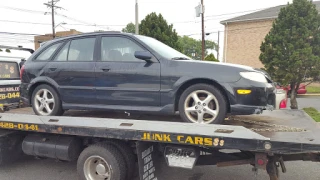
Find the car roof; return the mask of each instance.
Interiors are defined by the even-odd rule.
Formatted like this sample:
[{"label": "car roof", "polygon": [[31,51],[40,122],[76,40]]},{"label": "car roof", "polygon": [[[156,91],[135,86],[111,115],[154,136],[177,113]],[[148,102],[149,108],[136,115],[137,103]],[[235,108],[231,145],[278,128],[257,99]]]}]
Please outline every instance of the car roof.
[{"label": "car roof", "polygon": [[92,32],[77,34],[70,35],[61,37],[57,37],[53,40],[52,41],[52,42],[68,39],[76,37],[84,37],[94,35],[103,35],[118,34],[133,35],[132,33],[126,33],[119,31],[100,31],[98,32]]}]

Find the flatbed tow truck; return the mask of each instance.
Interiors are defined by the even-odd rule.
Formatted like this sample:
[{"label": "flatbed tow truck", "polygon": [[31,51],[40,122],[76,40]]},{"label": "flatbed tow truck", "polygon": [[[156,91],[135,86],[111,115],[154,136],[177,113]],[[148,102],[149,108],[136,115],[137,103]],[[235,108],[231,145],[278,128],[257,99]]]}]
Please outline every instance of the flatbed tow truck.
[{"label": "flatbed tow truck", "polygon": [[159,167],[160,157],[169,167],[191,169],[195,166],[208,165],[215,165],[220,167],[251,164],[255,175],[259,169],[266,170],[271,180],[280,180],[279,171],[286,172],[285,161],[307,161],[320,162],[320,127],[302,110],[278,110],[257,115],[247,116],[237,116],[226,118],[224,125],[210,125],[186,123],[179,122],[179,116],[127,115],[97,111],[66,111],[63,116],[41,116],[33,115],[31,108],[20,108],[0,113],[0,165],[5,165],[19,159],[23,154],[35,156],[39,158],[52,158],[63,161],[77,161],[77,170],[80,179],[86,179],[93,180],[97,179],[128,180],[138,177],[142,180],[162,180]]}]

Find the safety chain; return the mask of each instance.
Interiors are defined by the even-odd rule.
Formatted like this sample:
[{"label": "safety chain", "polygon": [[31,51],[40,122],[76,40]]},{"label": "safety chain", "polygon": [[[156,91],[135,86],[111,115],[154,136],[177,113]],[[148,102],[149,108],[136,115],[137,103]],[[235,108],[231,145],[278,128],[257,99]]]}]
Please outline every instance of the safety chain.
[{"label": "safety chain", "polygon": [[266,123],[252,120],[243,120],[239,118],[231,117],[229,117],[229,120],[233,120],[242,122],[257,125],[267,127],[273,127],[271,128],[249,128],[253,131],[258,132],[302,132],[307,130],[301,128],[291,127],[283,125],[271,124]]}]

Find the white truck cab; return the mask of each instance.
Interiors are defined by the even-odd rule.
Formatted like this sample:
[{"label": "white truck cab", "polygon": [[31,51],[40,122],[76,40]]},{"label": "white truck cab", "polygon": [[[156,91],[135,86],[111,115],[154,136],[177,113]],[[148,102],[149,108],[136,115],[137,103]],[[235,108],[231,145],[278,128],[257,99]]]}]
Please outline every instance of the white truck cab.
[{"label": "white truck cab", "polygon": [[[20,63],[30,56],[33,52],[33,50],[19,47],[1,46],[0,44],[0,50],[1,48],[0,55],[0,104],[6,108],[13,106],[19,106],[20,104],[20,83],[21,85],[20,76]],[[29,51],[29,53],[21,52],[21,50],[24,51]]]}]

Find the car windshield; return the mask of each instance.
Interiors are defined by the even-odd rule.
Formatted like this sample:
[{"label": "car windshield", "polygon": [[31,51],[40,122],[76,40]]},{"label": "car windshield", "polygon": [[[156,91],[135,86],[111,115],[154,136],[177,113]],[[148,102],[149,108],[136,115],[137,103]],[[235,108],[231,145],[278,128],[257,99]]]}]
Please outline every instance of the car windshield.
[{"label": "car windshield", "polygon": [[191,58],[174,49],[167,45],[153,38],[147,37],[148,36],[135,35],[135,36],[149,46],[158,53],[165,58],[169,59],[178,60],[190,60]]}]

